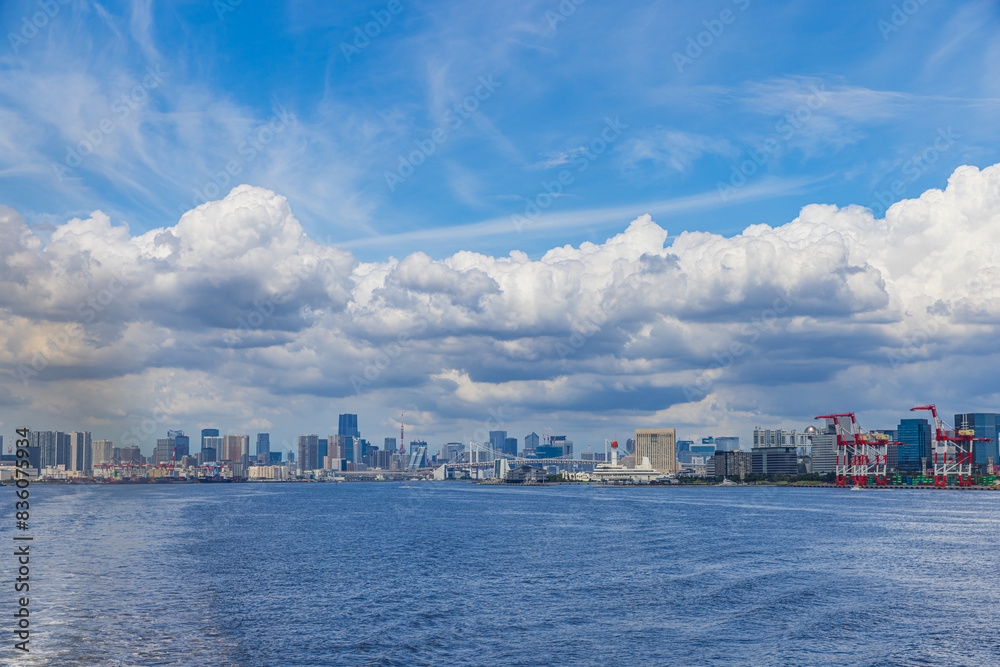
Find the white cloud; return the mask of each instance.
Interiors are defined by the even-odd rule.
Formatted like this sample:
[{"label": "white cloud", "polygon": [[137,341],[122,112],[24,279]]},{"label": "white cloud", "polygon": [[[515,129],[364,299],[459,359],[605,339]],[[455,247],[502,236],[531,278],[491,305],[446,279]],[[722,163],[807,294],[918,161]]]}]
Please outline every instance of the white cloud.
[{"label": "white cloud", "polygon": [[[799,413],[810,405],[841,398],[861,379],[925,398],[936,390],[907,381],[929,367],[992,353],[1000,311],[1000,165],[956,170],[946,187],[894,205],[881,220],[862,207],[805,206],[795,220],[780,226],[752,225],[733,238],[688,231],[672,239],[646,215],[603,243],[553,248],[536,261],[517,251],[504,258],[463,251],[438,261],[421,252],[384,262],[360,263],[346,250],[315,243],[306,235],[283,197],[245,185],[184,215],[177,224],[135,236],[100,212],[59,225],[45,245],[10,208],[0,211],[1,365],[12,396],[38,414],[133,422],[166,395],[177,418],[232,419],[233,424],[265,423],[296,430],[292,422],[332,401],[361,401],[381,416],[402,406],[435,415],[440,426],[483,417],[491,407],[502,406],[526,420],[556,414],[599,427],[618,414],[629,428],[657,419],[707,419],[713,409],[733,410],[720,424]],[[947,391],[951,397],[972,401],[959,387]]]}]

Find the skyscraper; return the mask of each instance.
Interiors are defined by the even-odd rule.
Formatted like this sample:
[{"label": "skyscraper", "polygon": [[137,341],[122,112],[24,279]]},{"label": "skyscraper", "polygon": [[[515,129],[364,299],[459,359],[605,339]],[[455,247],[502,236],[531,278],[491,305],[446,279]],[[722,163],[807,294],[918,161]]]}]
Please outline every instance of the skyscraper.
[{"label": "skyscraper", "polygon": [[739,436],[724,436],[715,438],[716,451],[740,451]]},{"label": "skyscraper", "polygon": [[517,446],[518,442],[516,438],[506,437],[503,450],[504,454],[507,454],[516,457],[517,455]]},{"label": "skyscraper", "polygon": [[635,434],[635,459],[637,464],[641,462],[643,457],[648,457],[653,468],[664,473],[673,473],[677,472],[676,457],[676,429],[636,429]]},{"label": "skyscraper", "polygon": [[218,460],[233,462],[242,462],[244,453],[248,453],[249,447],[249,435],[227,435],[223,437],[223,444],[222,451],[218,456]]},{"label": "skyscraper", "polygon": [[174,437],[174,444],[173,459],[179,461],[181,458],[190,454],[190,440],[188,436],[184,435],[183,431],[176,431]]},{"label": "skyscraper", "polygon": [[538,434],[533,432],[524,437],[524,456],[534,456],[540,441]]},{"label": "skyscraper", "polygon": [[169,436],[169,431],[167,438],[157,439],[156,447],[154,451],[153,460],[154,465],[163,464],[172,460],[172,454],[175,444],[174,438]]},{"label": "skyscraper", "polygon": [[112,463],[114,456],[114,448],[112,440],[97,440],[92,443],[93,450],[92,457],[92,461],[93,465]]},{"label": "skyscraper", "polygon": [[307,471],[316,469],[320,467],[317,460],[319,436],[315,434],[309,434],[298,436],[298,467],[300,471]]},{"label": "skyscraper", "polygon": [[931,436],[930,425],[926,419],[917,418],[902,419],[897,430],[897,439],[901,444],[898,449],[898,469],[902,471],[922,471],[922,458],[928,458],[929,465]]},{"label": "skyscraper", "polygon": [[68,470],[80,471],[87,475],[91,475],[92,465],[92,441],[90,432],[74,432],[70,434],[71,462],[72,467],[67,467]]},{"label": "skyscraper", "polygon": [[217,436],[203,436],[201,457],[202,463],[220,460],[224,460],[224,438]]},{"label": "skyscraper", "polygon": [[975,464],[982,466],[987,465],[991,457],[994,465],[1000,465],[1000,447],[998,447],[998,431],[1000,431],[1000,414],[994,413],[963,413],[955,415],[953,424],[956,429],[973,429],[975,438],[989,438],[991,442],[974,442]]},{"label": "skyscraper", "polygon": [[507,436],[507,431],[489,431],[490,447],[496,452],[503,452],[505,447],[505,443]]},{"label": "skyscraper", "polygon": [[257,433],[256,454],[260,459],[261,454],[266,454],[265,458],[269,459],[270,448],[269,437],[269,433]]},{"label": "skyscraper", "polygon": [[361,437],[358,428],[358,419],[356,414],[340,414],[339,416],[338,435],[350,436],[356,438]]},{"label": "skyscraper", "polygon": [[[220,435],[219,429],[209,428],[207,429],[202,429],[201,433],[202,445],[202,451],[207,446],[212,446],[206,444],[206,439],[211,437],[212,438],[218,438]],[[205,459],[208,460],[214,460],[214,455],[212,459]],[[218,449],[218,446],[215,447]]]}]

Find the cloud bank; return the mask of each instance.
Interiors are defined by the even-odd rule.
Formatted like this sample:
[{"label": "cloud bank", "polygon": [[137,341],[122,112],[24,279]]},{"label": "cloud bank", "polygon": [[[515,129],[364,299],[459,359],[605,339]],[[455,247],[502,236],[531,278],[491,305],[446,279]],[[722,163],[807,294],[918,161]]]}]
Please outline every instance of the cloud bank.
[{"label": "cloud bank", "polygon": [[244,185],[183,215],[176,224],[137,235],[99,211],[84,219],[72,219],[46,235],[8,208],[0,208],[0,366],[7,423],[25,415],[53,426],[106,429],[108,438],[154,416],[158,429],[219,423],[235,428],[314,432],[335,426],[337,411],[366,414],[372,439],[403,409],[426,437],[463,438],[499,409],[513,435],[550,426],[596,442],[608,431],[657,424],[710,432],[739,432],[756,422],[792,421],[791,427],[827,409],[854,409],[885,421],[919,401],[937,401],[955,409],[998,407],[992,366],[1000,309],[1000,166],[957,168],[945,187],[893,205],[882,219],[860,206],[809,205],[793,220],[777,227],[755,223],[733,238],[688,231],[674,237],[646,215],[604,243],[553,248],[535,260],[517,249],[504,258],[463,251],[439,260],[418,250],[400,259],[361,263],[349,251],[310,240],[280,194]]}]

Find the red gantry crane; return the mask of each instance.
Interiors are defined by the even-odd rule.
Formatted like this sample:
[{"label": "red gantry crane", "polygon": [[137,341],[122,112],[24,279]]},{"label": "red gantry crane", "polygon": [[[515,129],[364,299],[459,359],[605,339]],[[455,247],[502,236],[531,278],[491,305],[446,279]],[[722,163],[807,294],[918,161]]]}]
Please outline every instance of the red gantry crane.
[{"label": "red gantry crane", "polygon": [[[888,436],[881,434],[874,434],[862,428],[857,422],[855,414],[851,412],[821,416],[815,418],[833,420],[836,434],[836,472],[837,486],[846,486],[849,479],[853,485],[867,486],[870,478],[874,477],[876,486],[886,486],[887,480],[888,445],[900,443],[890,442]],[[850,419],[849,426],[841,422]]]},{"label": "red gantry crane", "polygon": [[957,474],[959,486],[971,486],[974,444],[978,441],[991,441],[987,438],[975,438],[973,429],[956,430],[950,427],[938,416],[935,404],[915,407],[910,411],[930,410],[934,423],[934,437],[932,445],[932,456],[934,467],[934,486],[946,488],[948,475]]}]

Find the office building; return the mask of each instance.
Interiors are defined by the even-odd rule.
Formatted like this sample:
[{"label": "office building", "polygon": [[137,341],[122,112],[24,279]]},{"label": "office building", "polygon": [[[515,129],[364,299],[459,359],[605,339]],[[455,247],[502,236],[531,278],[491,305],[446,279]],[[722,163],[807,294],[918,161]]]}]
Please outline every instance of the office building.
[{"label": "office building", "polygon": [[721,437],[715,437],[714,441],[716,448],[716,452],[725,451],[739,451],[740,449],[739,436],[723,436]]},{"label": "office building", "polygon": [[394,452],[398,450],[399,443],[395,437],[386,437],[384,440],[384,444],[383,449]]},{"label": "office building", "polygon": [[183,431],[177,430],[170,430],[167,437],[173,439],[174,443],[171,458],[175,461],[179,461],[185,456],[189,455],[190,449],[189,437],[185,435]]},{"label": "office building", "polygon": [[974,430],[974,438],[988,438],[990,442],[973,442],[974,461],[977,466],[986,466],[991,458],[995,466],[1000,462],[1000,448],[998,448],[998,428],[1000,428],[1000,414],[994,413],[963,413],[955,415],[953,426],[959,430]]},{"label": "office building", "polygon": [[218,460],[237,463],[243,463],[243,456],[249,452],[249,435],[226,435],[222,437],[222,448]]},{"label": "office building", "polygon": [[897,430],[897,439],[900,444],[898,448],[898,470],[903,471],[923,471],[925,458],[928,465],[933,465],[930,458],[931,436],[931,426],[926,419],[919,418],[901,419]]},{"label": "office building", "polygon": [[[201,429],[201,444],[203,451],[206,446],[213,446],[206,444],[206,439],[211,437],[212,438],[220,438],[220,431],[217,429],[210,428],[208,429]],[[220,446],[214,446],[215,449],[218,450]],[[213,459],[208,460],[214,460],[214,456]]]},{"label": "office building", "polygon": [[263,461],[269,461],[270,446],[269,433],[258,433],[256,439],[256,454],[259,460],[263,454]]},{"label": "office building", "polygon": [[67,470],[82,471],[85,475],[90,475],[92,470],[92,441],[90,432],[74,432],[70,434],[70,465],[73,467],[67,466]]},{"label": "office building", "polygon": [[751,452],[751,472],[755,474],[767,474],[798,475],[798,459],[797,448],[793,446],[786,447],[754,447]]},{"label": "office building", "polygon": [[800,434],[794,429],[790,430],[778,429],[764,429],[758,426],[753,429],[753,447],[761,448],[770,447],[787,447],[792,446],[797,447],[800,455],[808,455],[812,446],[812,436],[818,432],[815,426],[811,425]]},{"label": "office building", "polygon": [[503,453],[511,456],[516,457],[518,452],[518,442],[516,438],[509,437],[505,439],[505,443],[503,449]]},{"label": "office building", "polygon": [[115,449],[111,440],[97,440],[92,443],[93,450],[92,455],[92,461],[93,465],[104,464],[111,464],[114,460],[114,451]]},{"label": "office building", "polygon": [[360,433],[358,429],[358,418],[356,414],[339,414],[338,435],[360,438]]},{"label": "office building", "polygon": [[752,472],[752,453],[735,450],[724,450],[722,451],[717,451],[714,457],[714,475],[718,477],[742,477]]},{"label": "office building", "polygon": [[536,456],[535,452],[539,444],[540,440],[538,434],[533,432],[524,437],[524,450],[522,453],[523,456],[527,457]]},{"label": "office building", "polygon": [[464,449],[463,443],[451,442],[444,445],[441,451],[441,458],[446,462],[451,462],[458,461]]},{"label": "office building", "polygon": [[705,437],[701,439],[700,443],[693,443],[689,446],[689,450],[693,456],[699,456],[705,458],[712,456],[716,450],[716,445],[713,437]]},{"label": "office building", "polygon": [[507,431],[489,431],[490,446],[497,454],[504,452],[507,435]]},{"label": "office building", "polygon": [[[835,472],[837,460],[837,437],[834,419],[826,419],[824,426],[810,434],[811,462],[811,469],[813,473],[823,474]],[[759,441],[757,435],[759,429],[755,429],[755,443],[760,442],[766,443],[770,440]]]},{"label": "office building", "polygon": [[[302,471],[308,471],[320,468],[318,457],[318,435],[312,434],[307,435],[300,435],[298,438],[298,468]],[[341,417],[347,416],[343,414]]]},{"label": "office building", "polygon": [[427,458],[426,454],[427,450],[427,443],[424,441],[411,441],[409,445],[410,459],[409,468],[420,468],[427,467]]},{"label": "office building", "polygon": [[662,473],[672,474],[677,472],[676,453],[676,434],[675,429],[636,429],[635,434],[635,460],[641,462],[644,457],[648,458],[653,468]]}]

